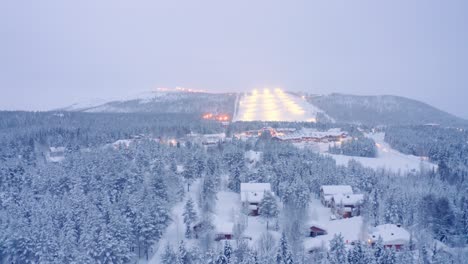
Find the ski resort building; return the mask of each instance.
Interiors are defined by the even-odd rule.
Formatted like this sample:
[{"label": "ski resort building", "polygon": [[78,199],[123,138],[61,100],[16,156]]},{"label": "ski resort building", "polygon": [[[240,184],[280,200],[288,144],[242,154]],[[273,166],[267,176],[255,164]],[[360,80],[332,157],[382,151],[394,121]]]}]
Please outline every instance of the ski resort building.
[{"label": "ski resort building", "polygon": [[322,185],[320,189],[320,199],[322,203],[324,206],[331,207],[331,205],[332,199],[334,195],[340,195],[338,194],[344,195],[353,194],[352,186],[348,185]]},{"label": "ski resort building", "polygon": [[271,193],[271,187],[270,183],[241,183],[240,189],[241,201],[245,206],[248,206],[249,210],[249,215],[257,216],[258,214],[259,205],[263,198],[265,192],[270,191]]},{"label": "ski resort building", "polygon": [[217,143],[222,143],[226,141],[226,137],[225,133],[211,134],[199,134],[191,133],[186,135],[186,140],[196,144],[199,144],[207,146],[213,146],[219,144]]},{"label": "ski resort building", "polygon": [[341,141],[347,137],[347,133],[343,132],[339,129],[331,129],[327,131],[318,131],[315,129],[305,128],[301,129],[291,133],[280,134],[273,137],[276,140],[288,142],[298,143],[303,142],[324,142],[324,143]]},{"label": "ski resort building", "polygon": [[207,134],[203,135],[202,140],[202,144],[205,145],[217,145],[217,144],[225,141],[226,137],[224,133],[220,133],[218,134]]},{"label": "ski resort building", "polygon": [[368,243],[374,245],[378,241],[379,237],[382,238],[383,244],[385,247],[394,248],[397,250],[399,250],[406,246],[408,246],[410,241],[410,233],[406,230],[400,225],[390,224],[385,224],[374,227],[368,239]]}]

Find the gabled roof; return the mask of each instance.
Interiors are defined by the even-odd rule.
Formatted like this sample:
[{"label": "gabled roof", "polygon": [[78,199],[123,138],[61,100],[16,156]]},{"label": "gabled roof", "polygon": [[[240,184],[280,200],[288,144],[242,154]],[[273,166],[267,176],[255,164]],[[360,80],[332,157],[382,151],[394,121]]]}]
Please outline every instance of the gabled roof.
[{"label": "gabled roof", "polygon": [[246,159],[251,160],[256,162],[260,161],[262,153],[262,152],[250,150],[248,151],[246,151],[244,156],[245,156]]},{"label": "gabled roof", "polygon": [[65,147],[51,147],[49,148],[50,152],[63,152],[65,151]]},{"label": "gabled roof", "polygon": [[321,186],[321,191],[322,191],[324,195],[346,194],[353,194],[353,191],[351,186],[349,185],[325,185]]},{"label": "gabled roof", "polygon": [[310,229],[314,227],[320,229],[324,231],[327,231],[327,229],[322,225],[315,221],[311,221],[307,223],[307,227],[310,228]]},{"label": "gabled roof", "polygon": [[241,188],[241,192],[244,191],[271,191],[271,184],[269,183],[241,183],[240,190]]},{"label": "gabled roof", "polygon": [[216,229],[216,233],[221,234],[232,234],[233,232],[234,224],[230,222],[224,222],[220,223],[217,223],[215,227]]},{"label": "gabled roof", "polygon": [[339,129],[331,129],[327,131],[317,131],[316,129],[306,128],[302,128],[301,130],[293,131],[295,132],[289,134],[277,136],[278,139],[285,140],[301,139],[306,138],[315,138],[319,139],[329,137],[336,137],[346,135],[346,132],[343,132]]},{"label": "gabled roof", "polygon": [[357,205],[363,202],[364,200],[364,195],[362,194],[336,194],[332,196],[335,203],[336,204],[343,204],[344,206],[349,205]]},{"label": "gabled roof", "polygon": [[410,233],[402,227],[394,224],[384,224],[375,227],[370,235],[371,242],[377,241],[381,236],[383,241],[384,245],[403,245],[408,243],[410,239]]}]

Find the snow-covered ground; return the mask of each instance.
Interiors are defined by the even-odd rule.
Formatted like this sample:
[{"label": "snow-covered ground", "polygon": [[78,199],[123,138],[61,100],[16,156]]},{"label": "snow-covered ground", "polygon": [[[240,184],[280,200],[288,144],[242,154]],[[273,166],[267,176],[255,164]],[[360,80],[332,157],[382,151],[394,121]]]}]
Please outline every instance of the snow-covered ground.
[{"label": "snow-covered ground", "polygon": [[384,141],[385,133],[372,133],[370,134],[366,134],[366,136],[373,139],[376,144],[378,153],[376,158],[360,157],[355,157],[343,155],[328,154],[336,160],[337,164],[344,165],[348,164],[349,160],[353,159],[358,161],[366,167],[370,167],[375,169],[380,168],[384,168],[396,172],[414,172],[418,171],[422,168],[427,169],[431,169],[436,168],[436,165],[426,160],[425,158],[412,155],[404,154],[392,148],[389,144]]},{"label": "snow-covered ground", "polygon": [[[213,223],[215,227],[221,227],[227,224],[234,224],[246,221],[247,225],[242,237],[250,238],[249,242],[252,246],[256,246],[259,239],[266,230],[266,223],[261,217],[243,216],[240,199],[240,194],[226,190],[225,182],[221,188],[222,190],[217,193],[217,197],[215,211],[213,219]],[[148,263],[153,264],[160,263],[160,258],[164,251],[166,245],[169,244],[176,248],[182,239],[188,248],[197,244],[199,240],[193,239],[186,239],[184,235],[185,233],[185,227],[182,214],[183,213],[185,204],[190,196],[196,205],[198,201],[197,196],[200,186],[200,179],[192,185],[191,190],[186,196],[183,201],[176,204],[171,211],[171,217],[172,221],[165,231],[160,241],[154,245],[153,250],[154,254]],[[279,238],[279,233],[275,231],[270,230],[274,237]],[[147,263],[143,258],[139,263]],[[194,207],[198,210],[198,206]],[[222,241],[217,243],[223,243]]]},{"label": "snow-covered ground", "polygon": [[366,234],[366,228],[363,228],[363,221],[361,216],[337,220],[330,220],[331,212],[330,208],[324,207],[318,199],[312,199],[309,206],[308,215],[309,220],[306,227],[310,227],[312,225],[318,225],[326,229],[327,233],[326,235],[314,237],[306,237],[304,240],[304,247],[306,251],[314,248],[327,247],[329,246],[329,242],[335,234],[340,234],[343,236],[345,243],[349,244],[354,241],[362,239]]},{"label": "snow-covered ground", "polygon": [[[162,238],[153,246],[153,252],[154,254],[148,262],[142,259],[139,263],[144,263],[155,264],[160,263],[160,259],[166,245],[169,244],[176,248],[181,240],[185,241],[186,245],[190,247],[190,246],[197,241],[192,239],[189,240],[185,239],[185,225],[183,221],[183,215],[184,207],[186,202],[190,197],[197,204],[197,199],[196,194],[198,194],[200,184],[200,180],[198,180],[193,183],[191,187],[191,191],[187,193],[183,201],[176,204],[171,211],[170,217],[172,221],[166,229],[164,233]],[[196,211],[198,208],[196,205],[195,207]]]},{"label": "snow-covered ground", "polygon": [[379,169],[384,168],[391,171],[404,173],[409,172],[414,172],[418,171],[422,168],[430,170],[438,166],[428,161],[427,158],[404,154],[392,148],[389,144],[384,141],[385,133],[371,133],[365,135],[370,138],[371,138],[375,141],[377,148],[377,158],[351,156],[332,154],[328,153],[329,146],[335,143],[293,143],[297,147],[302,148],[306,147],[318,152],[328,155],[334,158],[339,165],[347,165],[350,160],[355,160],[359,162],[363,165],[375,169]]},{"label": "snow-covered ground", "polygon": [[284,92],[279,88],[272,90],[268,89],[258,90],[254,90],[250,93],[247,93],[243,95],[239,102],[239,107],[233,121],[304,121],[315,122],[317,118],[317,113],[324,112],[323,111],[309,103],[304,99]]},{"label": "snow-covered ground", "polygon": [[[319,199],[313,198],[310,203],[308,210],[308,216],[305,224],[303,245],[306,251],[317,248],[328,247],[330,241],[335,234],[341,234],[348,246],[354,241],[367,239],[368,232],[367,228],[363,223],[362,216],[336,220],[330,220],[331,210],[320,203]],[[346,165],[350,159],[354,159],[369,167],[376,168],[386,168],[395,171],[415,171],[421,169],[421,165],[431,169],[435,165],[419,157],[403,154],[393,149],[384,141],[384,133],[366,134],[366,136],[375,140],[378,150],[378,156],[374,158],[354,157],[342,155],[335,155],[327,153],[329,143],[317,143],[297,144],[298,147],[308,147],[313,148],[317,151],[333,157],[340,164]],[[214,226],[222,227],[242,223],[246,224],[246,228],[242,236],[248,239],[250,246],[256,247],[262,235],[266,230],[266,221],[260,217],[247,216],[243,215],[239,194],[229,191],[226,186],[227,177],[223,175],[221,189],[217,194],[216,205],[213,220]],[[190,196],[197,205],[200,181],[196,181],[192,186],[191,190],[182,202],[176,203],[171,212],[172,221],[166,230],[162,238],[154,247],[154,254],[148,263],[159,263],[166,243],[176,247],[181,240],[185,240],[186,246],[191,247],[198,243],[197,239],[184,239],[185,226],[182,215],[186,201]],[[307,236],[308,230],[314,224],[327,230],[327,235],[312,237]],[[261,159],[261,153],[253,152],[246,152],[246,160],[250,158],[257,161]],[[270,229],[269,232],[278,239],[281,231],[274,231]],[[146,263],[143,259],[140,263]]]},{"label": "snow-covered ground", "polygon": [[[330,208],[324,207],[318,199],[312,199],[309,206],[307,219],[304,231],[304,247],[307,251],[314,248],[327,247],[334,234],[340,234],[344,237],[344,241],[349,244],[354,241],[361,240],[367,236],[367,229],[363,227],[363,222],[361,217],[355,217],[346,219],[334,220],[330,220],[331,212]],[[264,232],[266,232],[266,221],[260,217],[248,216],[243,215],[241,211],[240,194],[224,190],[218,192],[213,223],[216,226],[221,226],[227,223],[239,223],[245,220],[247,225],[243,235],[252,247],[256,247]],[[198,181],[193,184],[191,192],[187,194],[186,198],[175,206],[171,213],[172,221],[164,233],[163,237],[154,247],[154,254],[148,263],[160,263],[160,257],[164,250],[166,244],[170,244],[176,248],[180,240],[184,240],[188,247],[194,246],[198,241],[195,239],[185,239],[184,234],[184,226],[182,214],[186,200],[191,197],[194,202],[197,203],[196,195],[199,189],[200,181]],[[318,225],[326,229],[327,234],[313,238],[307,236],[307,230],[311,224]],[[275,231],[270,228],[270,232],[276,240],[280,238],[280,231]],[[147,263],[141,259],[140,263]],[[275,223],[270,223],[271,227]]]}]

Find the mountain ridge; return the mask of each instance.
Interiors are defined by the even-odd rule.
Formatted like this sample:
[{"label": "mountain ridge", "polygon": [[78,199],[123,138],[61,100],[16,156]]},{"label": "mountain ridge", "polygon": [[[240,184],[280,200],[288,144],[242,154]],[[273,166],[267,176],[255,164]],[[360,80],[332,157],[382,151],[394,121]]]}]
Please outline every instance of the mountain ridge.
[{"label": "mountain ridge", "polygon": [[406,125],[436,123],[441,125],[468,124],[467,120],[439,109],[427,103],[421,101],[406,97],[394,95],[356,95],[336,93],[332,93],[327,95],[318,95],[308,96],[308,101],[324,110],[329,115],[339,122],[344,122],[359,123],[371,125],[395,124],[402,125]]},{"label": "mountain ridge", "polygon": [[[323,110],[325,114],[340,123],[351,123],[375,126],[380,125],[420,125],[424,124],[457,125],[468,125],[467,120],[444,111],[421,101],[397,95],[357,95],[337,93],[332,93],[325,95],[315,95],[303,93],[289,92],[295,96],[304,97],[308,103]],[[57,111],[95,112],[129,113],[141,112],[150,113],[225,113],[233,116],[240,93],[213,93],[202,91],[172,90],[170,91],[153,91],[142,93],[128,98],[104,100],[95,100],[96,103],[76,104],[58,109]],[[331,122],[324,119],[323,122]]]}]

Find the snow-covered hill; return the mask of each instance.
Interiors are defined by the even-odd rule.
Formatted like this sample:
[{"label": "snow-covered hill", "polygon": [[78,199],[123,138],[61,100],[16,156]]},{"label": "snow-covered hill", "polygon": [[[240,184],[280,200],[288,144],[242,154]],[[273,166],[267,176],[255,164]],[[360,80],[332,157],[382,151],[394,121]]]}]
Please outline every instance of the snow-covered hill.
[{"label": "snow-covered hill", "polygon": [[166,113],[212,113],[227,114],[234,117],[234,121],[296,121],[331,122],[361,124],[373,126],[378,125],[418,125],[432,123],[444,125],[467,125],[468,121],[457,117],[422,102],[402,97],[386,95],[382,96],[362,96],[338,94],[334,94],[319,96],[306,96],[301,94],[285,92],[279,89],[273,89],[255,90],[249,93],[210,93],[179,88],[150,91],[118,99],[96,99],[74,104],[57,110],[64,111],[97,112],[126,113],[135,112]]},{"label": "snow-covered hill", "polygon": [[339,94],[332,94],[320,96],[309,96],[308,101],[323,110],[330,116],[338,122],[363,124],[370,125],[411,125],[433,123],[444,125],[451,125],[466,124],[467,121],[438,109],[425,103],[411,99],[397,96],[386,95],[380,96],[362,96]]},{"label": "snow-covered hill", "polygon": [[78,103],[57,110],[64,111],[97,112],[108,113],[128,113],[143,112],[166,113],[203,113],[207,112],[232,114],[234,110],[235,100],[236,94],[220,94],[188,91],[186,90],[173,90],[167,91],[157,90],[141,93],[117,100],[94,100],[82,103]]}]

